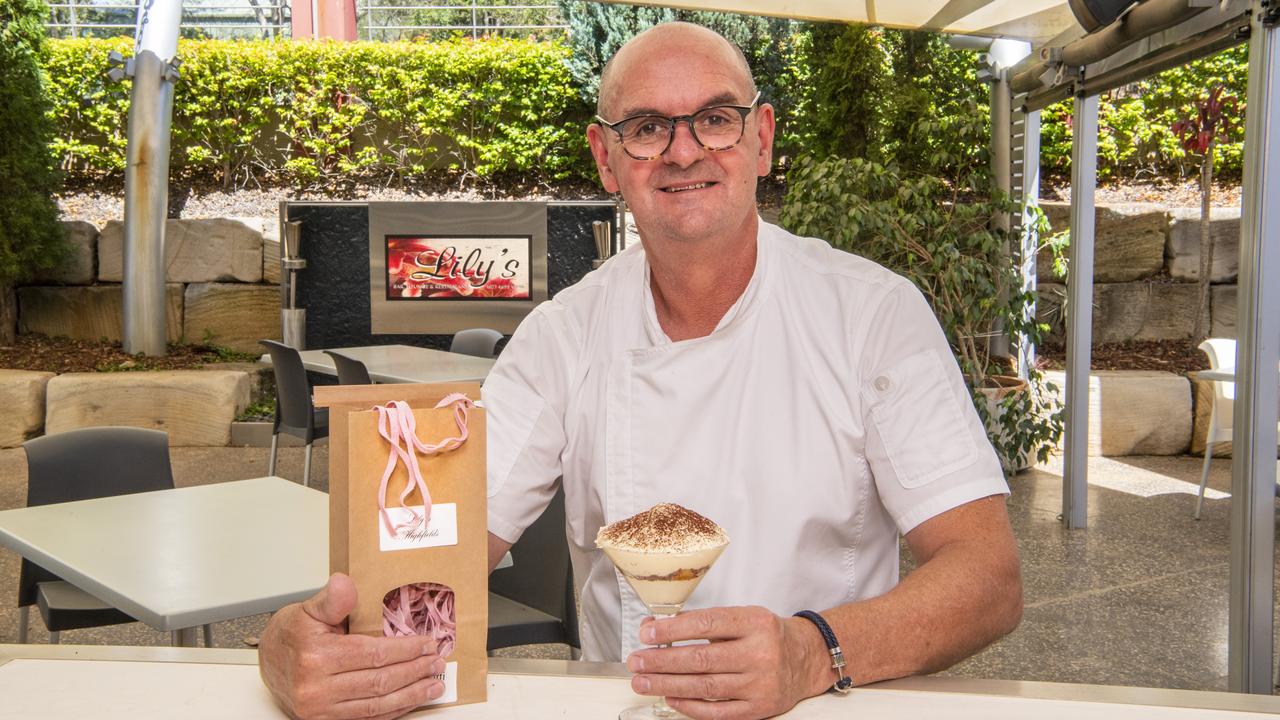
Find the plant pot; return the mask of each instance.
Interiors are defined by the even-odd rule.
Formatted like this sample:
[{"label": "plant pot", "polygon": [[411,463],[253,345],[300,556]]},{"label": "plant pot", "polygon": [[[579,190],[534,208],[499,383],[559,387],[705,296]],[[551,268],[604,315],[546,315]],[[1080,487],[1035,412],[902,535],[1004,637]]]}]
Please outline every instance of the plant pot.
[{"label": "plant pot", "polygon": [[[976,389],[985,399],[986,412],[984,416],[987,434],[994,446],[1011,442],[1011,432],[1004,422],[1006,398],[1012,394],[1026,395],[1030,392],[1028,380],[1015,376],[993,375],[986,378],[983,386]],[[1025,448],[1013,458],[1007,457],[1005,453],[998,452],[1004,472],[1008,475],[1033,467],[1037,448]]]}]

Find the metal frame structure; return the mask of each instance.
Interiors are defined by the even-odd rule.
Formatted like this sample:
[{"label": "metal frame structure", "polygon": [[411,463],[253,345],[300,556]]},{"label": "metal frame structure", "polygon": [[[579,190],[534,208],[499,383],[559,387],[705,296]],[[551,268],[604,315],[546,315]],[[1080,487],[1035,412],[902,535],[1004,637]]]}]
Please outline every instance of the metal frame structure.
[{"label": "metal frame structure", "polygon": [[[1241,234],[1231,547],[1229,675],[1231,690],[1256,693],[1271,692],[1274,592],[1274,486],[1280,329],[1280,213],[1280,0],[1139,0],[1119,22],[1090,34],[1061,21],[1068,3],[1049,0],[1004,8],[995,0],[948,0],[878,5],[871,1],[832,4],[823,0],[794,0],[784,6],[762,0],[639,0],[643,3],[854,22],[869,22],[999,37],[1022,36],[1040,43],[1039,53],[1007,70],[995,85],[1013,93],[1006,104],[1003,90],[992,106],[1000,113],[995,133],[1011,133],[1015,115],[1024,118],[1022,190],[1029,203],[1038,180],[1038,145],[1029,138],[1037,110],[1057,100],[1075,96],[1075,137],[1073,144],[1071,275],[1069,293],[1067,466],[1064,474],[1063,519],[1073,529],[1086,526],[1087,407],[1092,298],[1093,194],[1096,178],[1098,93],[1251,39],[1245,151],[1245,191]],[[125,220],[125,347],[128,352],[164,353],[165,328],[163,231],[167,193],[168,131],[181,0],[145,0],[139,6],[133,103],[130,113]],[[1024,270],[1034,277],[1034,245],[1024,238]],[[1005,167],[1013,164],[1012,142],[995,141]],[[1011,191],[1015,174],[1001,170]],[[923,22],[903,13],[922,13]]]}]

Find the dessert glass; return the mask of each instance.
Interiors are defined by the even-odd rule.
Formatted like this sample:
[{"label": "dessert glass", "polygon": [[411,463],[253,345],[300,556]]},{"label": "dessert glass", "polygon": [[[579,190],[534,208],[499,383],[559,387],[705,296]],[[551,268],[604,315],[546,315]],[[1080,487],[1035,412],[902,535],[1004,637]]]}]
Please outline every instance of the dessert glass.
[{"label": "dessert glass", "polygon": [[[601,547],[652,614],[656,617],[672,616],[678,614],[700,581],[728,544],[726,540],[717,546],[686,552],[661,551],[647,552],[609,546]],[[619,720],[667,720],[686,717],[669,706],[662,696],[655,703],[625,709],[619,715]]]}]

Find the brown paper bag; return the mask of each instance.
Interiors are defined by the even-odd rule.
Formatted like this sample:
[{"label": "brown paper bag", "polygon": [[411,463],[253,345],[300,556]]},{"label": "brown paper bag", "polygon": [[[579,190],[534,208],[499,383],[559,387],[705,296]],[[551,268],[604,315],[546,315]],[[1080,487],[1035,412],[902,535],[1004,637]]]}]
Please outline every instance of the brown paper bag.
[{"label": "brown paper bag", "polygon": [[[445,693],[434,705],[482,702],[486,699],[488,606],[485,417],[483,409],[472,407],[468,414],[468,439],[457,448],[432,455],[416,455],[433,504],[430,527],[413,527],[401,505],[401,493],[411,481],[403,461],[398,459],[388,483],[385,502],[392,523],[390,527],[379,510],[380,483],[392,448],[378,432],[379,414],[373,407],[403,400],[412,408],[418,439],[431,446],[459,435],[453,408],[434,408],[447,394],[462,393],[475,402],[480,396],[478,383],[426,385],[319,386],[314,389],[315,405],[330,407],[330,569],[351,576],[358,591],[358,604],[349,617],[349,632],[384,636],[383,599],[403,586],[426,582],[442,585],[453,591],[456,626],[455,647],[446,658]],[[422,506],[423,499],[415,486],[402,503],[406,506]]]}]

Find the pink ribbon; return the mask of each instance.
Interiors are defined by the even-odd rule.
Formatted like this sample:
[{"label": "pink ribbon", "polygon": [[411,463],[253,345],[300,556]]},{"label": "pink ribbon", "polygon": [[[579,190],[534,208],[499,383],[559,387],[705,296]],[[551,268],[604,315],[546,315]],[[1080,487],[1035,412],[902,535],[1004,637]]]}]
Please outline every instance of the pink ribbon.
[{"label": "pink ribbon", "polygon": [[384,600],[384,636],[393,637],[413,635],[432,637],[437,643],[437,654],[445,658],[452,653],[456,642],[455,594],[449,587],[435,583],[423,582],[403,586],[388,593]]},{"label": "pink ribbon", "polygon": [[[432,508],[432,500],[420,467],[416,453],[429,456],[455,450],[468,439],[468,414],[473,402],[462,393],[454,393],[443,398],[434,408],[438,409],[452,405],[454,417],[458,430],[458,436],[445,439],[434,445],[425,444],[416,436],[416,421],[412,410],[405,401],[396,401],[374,408],[379,412],[378,432],[390,445],[388,460],[382,476],[378,495],[379,511],[388,532],[393,536],[403,528],[415,529],[429,524]],[[400,505],[410,513],[412,519],[394,527],[386,508],[386,496],[390,477],[399,461],[405,464],[409,479],[400,495]],[[424,511],[421,516],[411,507],[405,505],[405,501],[416,487],[423,500]]]}]

